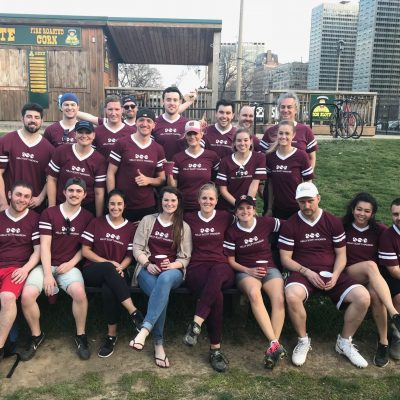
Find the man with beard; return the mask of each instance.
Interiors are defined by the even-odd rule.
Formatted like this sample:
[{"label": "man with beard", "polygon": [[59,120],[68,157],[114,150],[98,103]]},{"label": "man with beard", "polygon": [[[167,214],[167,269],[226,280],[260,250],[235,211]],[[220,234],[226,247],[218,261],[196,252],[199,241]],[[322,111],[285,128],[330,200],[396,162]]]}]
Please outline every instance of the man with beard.
[{"label": "man with beard", "polygon": [[45,170],[51,158],[54,148],[39,132],[43,121],[43,109],[39,104],[33,103],[24,105],[21,112],[22,116],[23,128],[9,133],[4,136],[0,140],[0,211],[6,209],[8,205],[7,203],[6,194],[14,182],[21,180],[28,182],[32,187],[32,198],[30,199],[29,208],[39,212],[45,208],[46,188],[46,177]]},{"label": "man with beard", "polygon": [[155,127],[153,130],[152,135],[155,141],[161,145],[164,149],[167,162],[168,161],[172,161],[173,156],[183,149],[180,144],[184,144],[185,126],[188,119],[179,114],[182,104],[183,96],[177,87],[168,87],[163,91],[162,98],[165,111],[164,113],[156,118]]},{"label": "man with beard", "polygon": [[76,326],[76,334],[74,338],[78,356],[85,361],[90,357],[90,352],[85,329],[88,304],[83,279],[81,272],[77,267],[82,258],[80,239],[81,235],[93,217],[88,211],[82,208],[81,204],[87,193],[85,181],[79,178],[69,178],[64,187],[64,194],[66,201],[59,205],[48,208],[41,214],[39,222],[40,244],[40,252],[42,264],[34,268],[27,278],[21,299],[22,309],[31,331],[31,337],[27,349],[19,355],[24,362],[33,357],[44,338],[44,334],[41,330],[40,323],[40,310],[36,300],[43,290],[48,297],[57,293],[58,287],[66,292],[72,299],[72,310]]},{"label": "man with beard", "polygon": [[6,340],[17,314],[17,310],[16,301],[20,294],[29,272],[37,265],[40,260],[40,248],[39,244],[38,215],[27,208],[29,204],[32,196],[32,188],[28,183],[20,181],[14,184],[11,190],[8,194],[10,205],[6,210],[0,213],[0,328],[0,360],[4,355],[4,347]]},{"label": "man with beard", "polygon": [[258,152],[265,151],[260,145],[260,141],[254,132],[255,112],[255,107],[250,105],[244,105],[239,109],[238,124],[237,128],[245,128],[249,130],[252,134],[253,143],[253,147],[254,151]]},{"label": "man with beard", "polygon": [[72,144],[76,142],[75,135],[75,125],[77,121],[77,114],[79,110],[79,98],[73,93],[64,93],[60,100],[60,105],[63,116],[61,120],[50,125],[45,129],[43,137],[44,136],[55,148],[63,144]]},{"label": "man with beard", "polygon": [[131,95],[126,95],[122,97],[123,109],[123,114],[124,120],[123,122],[127,125],[136,129],[136,115],[138,110],[137,103],[135,96]]}]

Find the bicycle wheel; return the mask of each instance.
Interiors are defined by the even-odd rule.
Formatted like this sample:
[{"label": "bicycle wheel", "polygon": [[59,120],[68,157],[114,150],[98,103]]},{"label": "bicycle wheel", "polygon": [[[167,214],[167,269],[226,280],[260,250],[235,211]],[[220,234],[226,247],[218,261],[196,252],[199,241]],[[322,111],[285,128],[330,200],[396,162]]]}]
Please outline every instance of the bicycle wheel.
[{"label": "bicycle wheel", "polygon": [[357,127],[355,131],[352,136],[353,139],[359,139],[361,136],[363,132],[364,124],[364,122],[361,116],[356,112],[352,112],[353,115],[354,113],[357,123]]},{"label": "bicycle wheel", "polygon": [[341,138],[346,139],[351,138],[353,135],[357,130],[357,121],[356,117],[353,112],[343,112],[340,116],[338,123],[338,128],[339,134]]},{"label": "bicycle wheel", "polygon": [[330,133],[333,138],[337,138],[338,136],[338,131],[337,120],[338,122],[337,116],[335,112],[332,112],[329,122]]}]

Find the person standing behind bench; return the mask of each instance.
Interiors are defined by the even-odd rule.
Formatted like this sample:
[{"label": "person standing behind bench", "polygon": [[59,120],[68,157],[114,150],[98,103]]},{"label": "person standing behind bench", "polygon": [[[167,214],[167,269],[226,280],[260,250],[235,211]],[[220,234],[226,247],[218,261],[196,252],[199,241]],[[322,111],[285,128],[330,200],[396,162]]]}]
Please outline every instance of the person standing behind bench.
[{"label": "person standing behind bench", "polygon": [[4,346],[17,314],[17,308],[16,301],[20,294],[29,272],[37,265],[40,260],[40,247],[39,243],[38,214],[28,209],[29,204],[32,197],[32,187],[28,183],[21,181],[17,181],[13,186],[8,194],[10,205],[5,211],[0,212],[0,361],[4,356]]},{"label": "person standing behind bench", "polygon": [[41,259],[42,263],[30,272],[24,288],[21,301],[23,312],[31,331],[32,336],[27,348],[21,355],[23,362],[31,359],[35,354],[37,349],[44,339],[44,335],[40,327],[40,311],[36,301],[43,288],[47,296],[54,295],[57,285],[72,297],[72,310],[76,326],[76,335],[74,339],[78,354],[81,359],[86,360],[90,358],[90,353],[85,328],[88,304],[82,274],[76,265],[81,261],[82,257],[80,242],[80,237],[86,227],[93,217],[91,213],[81,207],[81,203],[86,195],[86,182],[79,178],[70,178],[65,185],[64,193],[66,201],[60,205],[48,208],[41,214],[39,222]]},{"label": "person standing behind bench", "polygon": [[134,328],[138,333],[143,321],[143,315],[133,304],[127,279],[126,270],[132,262],[132,243],[135,230],[133,224],[123,217],[125,195],[120,190],[114,189],[108,194],[108,209],[109,213],[105,216],[96,218],[89,223],[82,235],[82,254],[86,261],[82,269],[82,273],[87,286],[100,287],[102,292],[103,305],[108,325],[108,334],[98,353],[99,357],[104,358],[112,355],[117,341],[117,323],[120,315],[121,305],[127,310],[131,317]]}]

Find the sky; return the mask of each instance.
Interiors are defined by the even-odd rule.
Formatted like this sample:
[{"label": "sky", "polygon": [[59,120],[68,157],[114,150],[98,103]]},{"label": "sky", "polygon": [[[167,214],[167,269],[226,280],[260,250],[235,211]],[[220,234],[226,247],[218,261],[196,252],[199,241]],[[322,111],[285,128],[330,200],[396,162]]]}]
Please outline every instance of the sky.
[{"label": "sky", "polygon": [[[222,42],[237,42],[239,31],[240,0],[152,0],[140,1],[136,0],[112,2],[108,1],[80,0],[59,1],[55,0],[16,0],[12,1],[1,1],[0,12],[16,14],[39,14],[122,17],[189,19],[209,19],[222,20]],[[267,49],[278,55],[280,63],[295,61],[308,61],[310,28],[312,8],[322,3],[322,0],[243,0],[243,42],[265,42]],[[182,67],[169,67],[161,69],[165,80],[170,81],[182,71]],[[330,3],[338,3],[338,0],[324,0]]]}]

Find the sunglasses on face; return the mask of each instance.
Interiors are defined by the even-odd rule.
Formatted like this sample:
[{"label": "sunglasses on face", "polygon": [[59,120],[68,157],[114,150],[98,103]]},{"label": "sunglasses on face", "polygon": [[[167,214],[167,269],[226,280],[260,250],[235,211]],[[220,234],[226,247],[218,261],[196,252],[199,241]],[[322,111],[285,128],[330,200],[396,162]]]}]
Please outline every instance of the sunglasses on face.
[{"label": "sunglasses on face", "polygon": [[125,105],[122,107],[126,110],[132,109],[132,110],[136,108],[136,105]]}]

